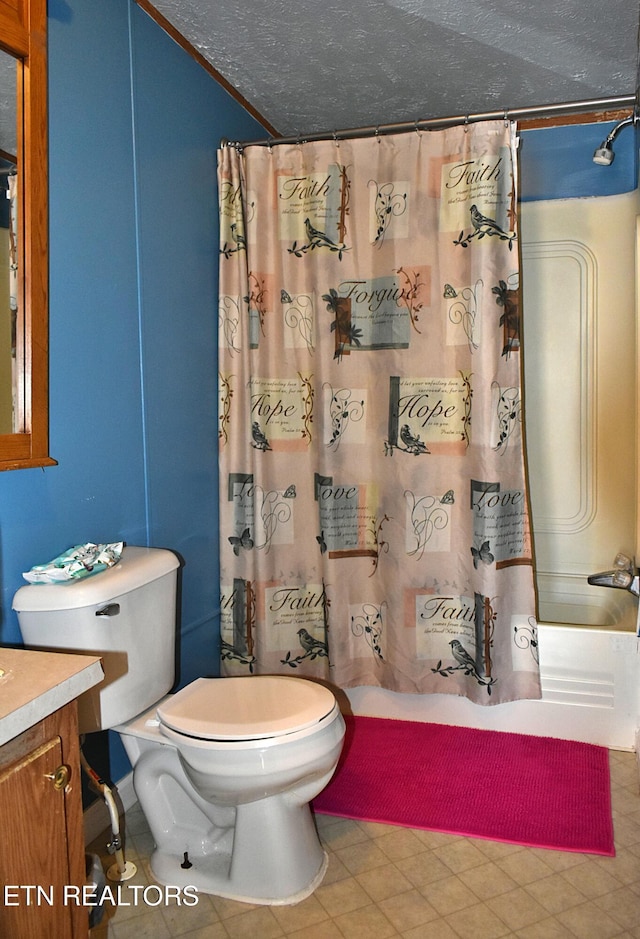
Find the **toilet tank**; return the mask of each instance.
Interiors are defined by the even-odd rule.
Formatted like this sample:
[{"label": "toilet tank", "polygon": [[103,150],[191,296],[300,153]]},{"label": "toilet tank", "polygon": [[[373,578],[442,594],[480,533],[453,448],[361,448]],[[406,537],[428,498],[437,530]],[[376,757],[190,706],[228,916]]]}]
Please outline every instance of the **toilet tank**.
[{"label": "toilet tank", "polygon": [[175,681],[175,649],[178,558],[172,551],[162,549],[126,546],[118,563],[105,571],[79,580],[53,584],[32,584],[19,588],[13,599],[25,647],[100,655],[105,676],[102,682],[81,696],[78,702],[79,730],[81,734],[109,728],[130,719],[150,707],[170,690]]}]

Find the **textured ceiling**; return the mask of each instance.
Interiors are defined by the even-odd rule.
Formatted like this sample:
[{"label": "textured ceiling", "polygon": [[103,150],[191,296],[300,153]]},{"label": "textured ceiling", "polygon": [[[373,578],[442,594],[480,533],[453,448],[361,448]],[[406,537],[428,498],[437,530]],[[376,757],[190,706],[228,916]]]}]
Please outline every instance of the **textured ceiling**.
[{"label": "textured ceiling", "polygon": [[637,82],[638,0],[378,0],[151,0],[155,7],[200,53],[280,134],[291,135],[345,128],[592,99],[634,95]]}]

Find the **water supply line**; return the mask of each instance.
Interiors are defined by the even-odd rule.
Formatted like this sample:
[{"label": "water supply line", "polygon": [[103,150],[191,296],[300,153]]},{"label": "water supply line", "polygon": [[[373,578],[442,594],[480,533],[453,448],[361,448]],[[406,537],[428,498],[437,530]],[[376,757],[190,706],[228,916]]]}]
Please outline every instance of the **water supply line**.
[{"label": "water supply line", "polygon": [[137,866],[129,861],[125,861],[120,833],[119,814],[111,788],[93,769],[89,764],[80,747],[80,756],[81,766],[88,778],[90,787],[105,800],[110,815],[112,836],[107,845],[109,853],[115,855],[116,863],[107,870],[107,877],[113,881],[125,881],[131,879],[137,872]]}]

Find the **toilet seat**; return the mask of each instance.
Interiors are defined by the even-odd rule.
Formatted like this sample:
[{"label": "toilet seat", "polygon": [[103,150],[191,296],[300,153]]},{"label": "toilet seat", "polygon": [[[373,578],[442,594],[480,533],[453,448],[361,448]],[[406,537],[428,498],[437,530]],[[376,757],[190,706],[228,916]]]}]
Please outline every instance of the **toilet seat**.
[{"label": "toilet seat", "polygon": [[258,741],[308,730],[328,716],[336,707],[335,697],[327,688],[313,681],[283,676],[257,676],[216,679],[199,678],[164,701],[157,709],[157,716],[164,728],[175,733],[205,741]]}]

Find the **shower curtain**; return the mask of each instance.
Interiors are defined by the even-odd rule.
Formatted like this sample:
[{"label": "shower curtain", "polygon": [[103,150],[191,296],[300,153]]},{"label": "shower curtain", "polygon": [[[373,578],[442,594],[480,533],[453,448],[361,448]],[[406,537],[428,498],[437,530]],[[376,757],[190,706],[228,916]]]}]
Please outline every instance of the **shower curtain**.
[{"label": "shower curtain", "polygon": [[484,705],[540,696],[531,540],[523,453],[515,125],[500,120],[433,131],[273,146],[225,147],[218,154],[220,217],[219,393],[222,674],[282,674],[327,680],[342,688],[371,684],[400,692],[459,694]]}]

